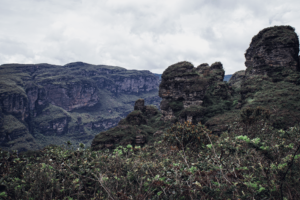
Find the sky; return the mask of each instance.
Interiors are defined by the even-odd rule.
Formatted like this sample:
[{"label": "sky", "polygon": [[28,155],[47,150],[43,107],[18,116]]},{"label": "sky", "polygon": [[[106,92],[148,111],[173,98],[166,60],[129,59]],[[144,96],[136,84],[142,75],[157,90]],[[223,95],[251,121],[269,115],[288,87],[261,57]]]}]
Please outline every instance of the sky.
[{"label": "sky", "polygon": [[46,63],[60,65],[79,61],[92,64],[99,64],[123,67],[127,69],[148,70],[154,73],[162,73],[169,66],[181,61],[189,61],[196,67],[203,63],[211,64],[217,61],[222,62],[226,74],[231,74],[237,71],[245,69],[245,61],[244,54],[250,43],[253,36],[264,28],[279,25],[290,25],[294,27],[298,36],[300,29],[300,0],[294,0],[161,0],[28,0],[0,0],[0,64],[14,63],[29,64]]}]

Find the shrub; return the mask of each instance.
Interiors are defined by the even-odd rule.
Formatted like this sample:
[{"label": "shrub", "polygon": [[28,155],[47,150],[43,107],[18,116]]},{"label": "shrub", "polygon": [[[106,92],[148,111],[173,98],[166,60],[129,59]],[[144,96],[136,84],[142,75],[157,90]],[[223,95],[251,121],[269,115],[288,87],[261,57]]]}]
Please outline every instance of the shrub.
[{"label": "shrub", "polygon": [[183,123],[178,122],[174,124],[168,129],[164,135],[164,140],[167,144],[171,146],[175,146],[179,149],[185,150],[188,146],[190,149],[197,150],[205,147],[205,145],[209,143],[208,139],[206,135],[211,133],[212,132],[205,127],[205,126],[200,123],[194,126],[191,122],[187,121]]}]

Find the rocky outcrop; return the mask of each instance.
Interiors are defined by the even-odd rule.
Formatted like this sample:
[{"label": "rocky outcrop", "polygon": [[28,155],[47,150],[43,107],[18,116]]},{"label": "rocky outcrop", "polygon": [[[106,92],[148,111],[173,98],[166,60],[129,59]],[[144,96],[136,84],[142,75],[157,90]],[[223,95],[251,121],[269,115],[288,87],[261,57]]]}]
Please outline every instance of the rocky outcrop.
[{"label": "rocky outcrop", "polygon": [[[80,62],[76,62],[63,66],[44,64],[27,65],[15,64],[0,65],[0,107],[4,116],[11,115],[24,125],[26,134],[33,135],[37,140],[41,139],[44,144],[49,136],[49,142],[54,142],[50,137],[59,137],[69,135],[79,142],[90,143],[92,137],[100,131],[104,131],[117,125],[121,118],[125,117],[133,109],[135,100],[143,97],[146,103],[159,106],[160,100],[158,93],[159,78],[148,71],[127,70],[123,68],[101,65],[92,65]],[[6,146],[7,139],[0,141],[0,146]],[[91,138],[84,141],[78,141],[78,138]],[[19,137],[23,134],[13,133]]]},{"label": "rocky outcrop", "polygon": [[274,127],[283,128],[291,126],[300,118],[299,111],[300,107],[295,99],[299,99],[299,82],[300,78],[299,71],[299,42],[298,37],[293,28],[289,26],[276,26],[264,29],[254,36],[250,45],[246,52],[245,56],[246,60],[245,64],[247,69],[246,70],[245,77],[241,87],[241,101],[244,108],[249,107],[261,106],[270,110],[277,112],[273,114],[274,123],[273,121]]},{"label": "rocky outcrop", "polygon": [[159,94],[162,99],[160,106],[164,121],[181,121],[185,120],[194,121],[205,121],[204,116],[207,111],[206,107],[213,103],[212,99],[223,100],[228,99],[230,95],[228,91],[228,85],[223,81],[224,75],[223,65],[219,62],[214,63],[210,66],[206,63],[199,65],[196,69],[190,62],[180,62],[167,68],[162,75],[162,80],[159,89]]},{"label": "rocky outcrop", "polygon": [[245,64],[247,68],[246,73],[246,77],[250,78],[256,75],[267,76],[271,78],[273,82],[280,81],[282,80],[291,73],[299,70],[299,60],[298,56],[299,50],[299,42],[298,37],[294,31],[294,28],[287,26],[276,26],[274,27],[266,28],[261,31],[255,36],[253,38],[250,45],[245,54],[246,61]]}]

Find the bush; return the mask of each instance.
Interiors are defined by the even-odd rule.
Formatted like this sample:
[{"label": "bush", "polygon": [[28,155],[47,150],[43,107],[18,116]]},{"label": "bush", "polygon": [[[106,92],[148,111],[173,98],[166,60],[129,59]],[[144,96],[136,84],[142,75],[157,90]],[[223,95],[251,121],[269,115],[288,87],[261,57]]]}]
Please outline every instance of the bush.
[{"label": "bush", "polygon": [[[209,142],[207,135],[211,133],[212,132],[205,127],[205,126],[200,123],[194,126],[191,122],[187,121],[183,123],[178,122],[174,124],[168,129],[164,135],[164,141],[170,146],[175,146],[179,149],[184,150],[188,147],[191,149],[196,150],[203,149]],[[217,136],[211,136],[214,138]]]},{"label": "bush", "polygon": [[[82,145],[73,150],[71,143],[67,143],[67,147],[49,146],[38,153],[23,154],[11,153],[0,151],[0,199],[85,199],[168,199],[258,199],[300,199],[300,126],[293,127],[286,130],[277,130],[269,127],[267,122],[261,130],[261,120],[257,120],[248,126],[247,132],[245,131],[243,122],[234,124],[230,133],[224,133],[218,138],[214,138],[202,124],[194,125],[188,122],[174,124],[165,134],[165,141],[157,141],[152,145],[141,147],[128,144],[118,147],[113,151],[108,150],[102,151],[92,151]],[[249,134],[249,130],[256,134]],[[192,148],[196,145],[200,148]]]}]

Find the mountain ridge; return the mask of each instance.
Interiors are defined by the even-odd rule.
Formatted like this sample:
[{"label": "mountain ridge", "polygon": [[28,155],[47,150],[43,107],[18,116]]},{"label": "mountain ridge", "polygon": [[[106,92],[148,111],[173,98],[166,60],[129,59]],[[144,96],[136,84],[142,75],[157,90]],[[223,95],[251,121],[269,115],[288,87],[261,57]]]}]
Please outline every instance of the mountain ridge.
[{"label": "mountain ridge", "polygon": [[[135,100],[139,98],[145,98],[148,103],[159,106],[159,98],[157,94],[158,90],[159,79],[149,71],[129,70],[119,67],[103,65],[92,65],[81,62],[74,62],[63,66],[46,64],[5,64],[0,66],[0,105],[1,109],[0,136],[0,146],[4,149],[32,150],[40,148],[54,141],[61,144],[69,139],[77,143],[82,142],[88,145],[91,141],[94,135],[100,131],[105,130],[116,125],[120,119],[127,115],[133,108]],[[14,126],[10,126],[9,121],[16,123]]]}]

